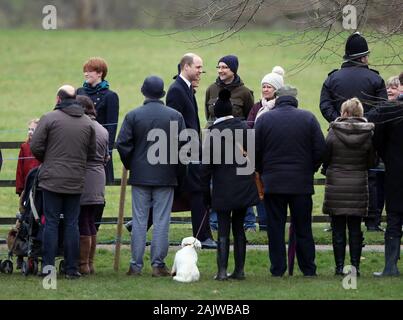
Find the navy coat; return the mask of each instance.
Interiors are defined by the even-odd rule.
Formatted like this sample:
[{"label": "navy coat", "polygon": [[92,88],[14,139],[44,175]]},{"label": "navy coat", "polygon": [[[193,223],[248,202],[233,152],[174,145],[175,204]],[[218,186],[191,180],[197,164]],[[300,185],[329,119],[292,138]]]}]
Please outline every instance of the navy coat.
[{"label": "navy coat", "polygon": [[[172,137],[170,135],[170,124],[172,120],[178,122],[178,128],[179,132],[185,129],[184,120],[180,113],[173,109],[165,106],[162,101],[153,99],[147,99],[142,106],[131,111],[126,115],[117,139],[116,145],[122,162],[126,169],[130,170],[128,183],[131,185],[146,186],[158,186],[173,187],[177,185],[177,180],[179,164],[170,164],[170,153],[169,142]],[[150,163],[148,156],[149,149],[157,142],[153,141],[147,141],[148,133],[153,129],[160,129],[164,131],[168,137],[167,142],[167,146],[166,163]],[[178,144],[178,152],[181,145],[180,141]],[[150,153],[155,155],[155,152]]]},{"label": "navy coat", "polygon": [[93,102],[96,109],[97,114],[96,121],[102,125],[107,129],[109,136],[109,141],[108,145],[109,151],[111,158],[108,162],[105,169],[106,177],[106,182],[109,183],[113,182],[114,178],[112,155],[112,151],[114,147],[118,124],[119,108],[119,98],[117,94],[113,91],[108,89],[104,89],[99,91],[94,94],[90,95],[87,94],[84,88],[80,88],[76,90],[78,95],[86,95],[91,98]]},{"label": "navy coat", "polygon": [[[167,93],[166,100],[166,105],[178,111],[182,114],[187,129],[193,129],[200,135],[200,123],[198,113],[198,108],[192,87],[189,88],[184,80],[179,75],[171,85]],[[200,164],[194,163],[188,164],[186,176],[183,181],[182,190],[190,192],[201,192],[200,181]],[[199,154],[201,158],[201,143],[199,138]]]},{"label": "navy coat", "polygon": [[309,111],[297,109],[298,102],[293,96],[282,96],[276,99],[275,107],[258,118],[255,124],[256,154],[256,169],[261,175],[266,193],[279,194],[314,194],[313,181],[313,175],[319,169],[325,149],[325,140],[319,124],[314,115]]},{"label": "navy coat", "polygon": [[[254,172],[247,175],[243,175],[237,174],[237,169],[246,166],[233,161],[227,164],[225,162],[225,149],[227,146],[227,151],[231,149],[228,144],[232,145],[232,150],[238,153],[242,151],[234,140],[228,139],[226,140],[222,139],[218,140],[220,144],[220,149],[216,149],[220,154],[221,163],[215,164],[213,162],[214,153],[213,138],[211,135],[206,138],[210,139],[210,144],[205,146],[203,152],[209,150],[209,157],[203,158],[203,163],[201,173],[201,180],[203,189],[203,193],[208,195],[210,192],[210,182],[212,178],[212,185],[211,208],[217,211],[241,209],[256,205],[259,201],[256,184],[254,178]],[[246,142],[246,132],[249,128],[245,123],[238,118],[233,118],[212,125],[209,130],[217,129],[220,133],[227,128],[233,132],[237,129],[243,132],[243,140],[241,146],[244,151],[248,152],[248,146]],[[234,154],[233,159],[236,159]],[[205,163],[208,158],[208,163]]]},{"label": "navy coat", "polygon": [[340,111],[342,103],[346,100],[356,97],[362,102],[365,114],[374,106],[382,102],[387,101],[387,94],[384,80],[379,75],[378,71],[368,68],[368,66],[363,64],[358,65],[352,62],[344,62],[339,70],[334,70],[329,74],[322,87],[320,99],[320,110],[325,119],[330,122],[341,116]]}]

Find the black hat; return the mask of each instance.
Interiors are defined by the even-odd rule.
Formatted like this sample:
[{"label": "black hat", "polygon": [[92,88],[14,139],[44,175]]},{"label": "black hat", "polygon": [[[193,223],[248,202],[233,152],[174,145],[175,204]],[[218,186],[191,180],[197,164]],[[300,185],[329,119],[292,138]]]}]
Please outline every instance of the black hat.
[{"label": "black hat", "polygon": [[238,58],[234,55],[229,55],[222,57],[218,62],[218,63],[222,62],[225,63],[234,74],[237,74],[238,69],[239,65]]},{"label": "black hat", "polygon": [[232,115],[232,109],[233,109],[232,105],[230,101],[231,93],[228,89],[224,89],[219,92],[219,96],[217,100],[214,105],[214,115],[218,118],[230,115]]},{"label": "black hat", "polygon": [[366,39],[358,32],[356,32],[349,36],[349,37],[346,42],[345,50],[345,54],[343,58],[347,60],[351,60],[365,56],[367,56],[369,53],[368,45]]},{"label": "black hat", "polygon": [[157,76],[150,76],[145,79],[141,88],[141,92],[145,97],[155,99],[159,99],[165,96],[164,85],[164,83],[162,79]]}]

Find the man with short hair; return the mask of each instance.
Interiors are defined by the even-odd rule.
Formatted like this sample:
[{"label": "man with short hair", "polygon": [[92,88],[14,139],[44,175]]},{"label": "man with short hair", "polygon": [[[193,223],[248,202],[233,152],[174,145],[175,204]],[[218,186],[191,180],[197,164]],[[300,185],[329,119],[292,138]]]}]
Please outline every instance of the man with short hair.
[{"label": "man with short hair", "polygon": [[181,189],[189,195],[189,202],[192,222],[193,236],[200,240],[203,248],[207,248],[216,249],[216,244],[212,238],[209,222],[208,212],[203,200],[203,194],[200,181],[201,157],[200,122],[198,114],[198,108],[191,82],[200,80],[200,76],[203,71],[203,62],[200,56],[193,53],[187,53],[181,59],[179,64],[180,68],[180,74],[171,85],[167,93],[166,104],[181,113],[184,119],[187,129],[191,129],[195,131],[199,138],[197,142],[199,151],[199,159],[188,164],[187,173]]},{"label": "man with short hair", "polygon": [[[336,69],[329,73],[322,87],[320,99],[320,110],[325,119],[330,123],[340,116],[340,109],[343,102],[348,99],[356,97],[362,102],[364,109],[364,117],[372,108],[380,103],[388,100],[387,92],[384,81],[377,71],[368,67],[369,48],[366,40],[358,31],[349,36],[346,42],[345,49],[344,61],[340,69]],[[378,207],[377,200],[378,186],[382,182],[376,170],[369,170],[368,175],[369,197],[370,197],[368,215],[365,219],[366,226],[368,231],[383,231],[380,227],[382,209],[381,211]]]},{"label": "man with short hair", "polygon": [[[164,105],[160,99],[165,95],[163,80],[155,75],[145,78],[141,91],[145,97],[144,105],[131,111],[126,115],[117,139],[117,150],[126,169],[130,170],[129,182],[132,186],[132,258],[127,275],[139,275],[143,267],[143,259],[146,243],[147,223],[151,208],[154,226],[151,247],[151,265],[153,269],[152,277],[170,276],[169,271],[164,261],[167,255],[169,243],[168,238],[171,211],[174,193],[174,188],[177,184],[178,164],[170,163],[171,155],[179,152],[180,143],[174,140],[179,137],[171,135],[170,125],[176,123],[179,132],[185,129],[185,123],[181,114],[175,110]],[[170,150],[166,153],[158,149],[161,162],[154,163],[150,157],[156,155],[151,149],[155,142],[149,139],[149,135],[153,130],[157,130],[165,135],[168,146],[176,145],[179,150]]]},{"label": "man with short hair", "polygon": [[42,117],[32,137],[31,148],[33,154],[42,164],[39,170],[39,187],[43,189],[45,223],[43,233],[43,266],[54,265],[58,249],[59,225],[62,214],[63,216],[65,271],[67,279],[75,279],[81,276],[78,270],[79,248],[79,234],[78,221],[80,209],[80,198],[84,185],[87,160],[94,159],[96,152],[96,139],[94,126],[89,117],[85,115],[82,106],[75,100],[76,92],[72,86],[64,85],[57,91],[57,103],[55,109]]}]

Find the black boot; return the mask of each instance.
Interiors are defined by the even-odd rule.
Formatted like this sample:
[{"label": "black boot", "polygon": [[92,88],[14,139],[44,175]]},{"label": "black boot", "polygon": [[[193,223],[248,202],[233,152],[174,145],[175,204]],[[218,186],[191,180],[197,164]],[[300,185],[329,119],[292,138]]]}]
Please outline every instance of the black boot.
[{"label": "black boot", "polygon": [[234,239],[234,253],[235,267],[234,272],[228,277],[232,279],[243,280],[245,279],[244,268],[246,252],[246,239],[245,234],[243,234]]},{"label": "black boot", "polygon": [[218,239],[217,248],[217,260],[218,272],[214,279],[220,281],[229,279],[228,278],[227,271],[229,252],[229,238],[227,237],[221,237]]},{"label": "black boot", "polygon": [[334,255],[336,268],[335,271],[335,275],[344,275],[343,271],[345,258],[346,246],[346,235],[344,229],[343,232],[339,232],[333,229],[332,232],[332,239]]},{"label": "black boot", "polygon": [[399,271],[397,266],[397,262],[399,258],[400,254],[400,238],[390,237],[386,237],[385,235],[385,266],[383,271],[381,272],[376,272],[375,271],[374,276],[378,277],[393,276],[399,276]]},{"label": "black boot", "polygon": [[360,232],[349,232],[349,239],[350,259],[351,264],[356,270],[356,275],[360,277],[360,273],[359,271],[361,255],[362,251],[363,238],[363,234],[360,230]]}]

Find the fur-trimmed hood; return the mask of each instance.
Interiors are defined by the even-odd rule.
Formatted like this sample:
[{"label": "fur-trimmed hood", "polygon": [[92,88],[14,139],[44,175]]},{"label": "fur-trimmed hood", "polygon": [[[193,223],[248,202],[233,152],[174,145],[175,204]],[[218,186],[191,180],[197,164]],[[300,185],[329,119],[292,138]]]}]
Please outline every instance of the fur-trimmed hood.
[{"label": "fur-trimmed hood", "polygon": [[352,147],[361,145],[367,141],[368,141],[368,136],[373,136],[374,124],[369,122],[363,117],[356,117],[342,118],[340,117],[330,124],[330,128],[333,130],[335,135],[345,144]]}]

